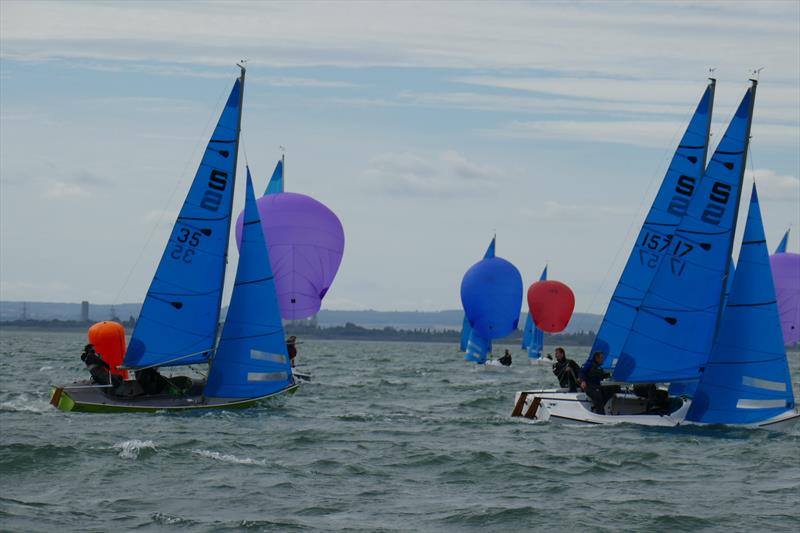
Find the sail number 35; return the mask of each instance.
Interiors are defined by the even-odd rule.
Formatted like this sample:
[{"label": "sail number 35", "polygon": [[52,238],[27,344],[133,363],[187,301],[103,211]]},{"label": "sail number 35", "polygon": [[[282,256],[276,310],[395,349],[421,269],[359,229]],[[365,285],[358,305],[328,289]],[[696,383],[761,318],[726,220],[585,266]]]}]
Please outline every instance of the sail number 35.
[{"label": "sail number 35", "polygon": [[186,263],[191,263],[194,256],[196,247],[199,245],[202,233],[199,231],[192,231],[186,228],[181,228],[178,230],[179,234],[176,238],[177,242],[169,255],[174,259],[181,260]]}]

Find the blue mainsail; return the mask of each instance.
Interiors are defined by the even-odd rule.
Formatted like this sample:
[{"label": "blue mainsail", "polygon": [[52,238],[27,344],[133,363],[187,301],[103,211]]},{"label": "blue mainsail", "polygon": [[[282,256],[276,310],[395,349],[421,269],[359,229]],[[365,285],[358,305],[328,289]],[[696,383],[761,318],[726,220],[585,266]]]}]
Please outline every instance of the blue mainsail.
[{"label": "blue mainsail", "polygon": [[597,350],[606,353],[605,366],[610,367],[616,363],[637,314],[638,309],[661,261],[666,254],[676,227],[686,213],[689,203],[695,192],[705,167],[713,105],[715,82],[712,78],[705,91],[673,156],[672,160],[643,225],[610,301],[589,356]]},{"label": "blue mainsail", "polygon": [[727,424],[743,424],[761,422],[794,408],[795,404],[776,300],[768,252],[755,185],[754,186],[738,264],[733,284],[733,288],[722,316],[719,335],[707,362],[686,419],[696,422]]},{"label": "blue mainsail", "polygon": [[274,279],[250,176],[248,170],[242,242],[231,301],[219,344],[212,362],[204,395],[210,397],[233,398],[250,398],[264,396],[288,387],[293,381]]},{"label": "blue mainsail", "polygon": [[[529,311],[523,333],[522,344],[522,348],[527,350],[529,359],[540,359],[543,347],[544,332],[540,328],[536,327],[532,316],[532,312]],[[547,267],[546,265],[540,277],[540,281],[547,279]]]},{"label": "blue mainsail", "polygon": [[746,159],[756,86],[753,80],[710,161],[684,216],[674,230],[674,238],[657,240],[665,255],[657,266],[648,290],[640,304],[634,309],[635,318],[613,373],[614,380],[633,382],[664,382],[697,380],[700,376],[700,368],[707,360],[718,325],[725,291],[724,286],[729,267]]},{"label": "blue mainsail", "polygon": [[779,244],[775,250],[774,254],[781,253],[786,253],[787,248],[790,229],[787,229],[784,235]]},{"label": "blue mainsail", "polygon": [[205,151],[196,174],[168,241],[144,301],[123,364],[128,367],[183,365],[208,361],[216,340],[230,229],[231,214],[240,131],[244,75],[243,69],[241,78],[236,81]]},{"label": "blue mainsail", "polygon": [[280,193],[284,192],[284,161],[283,158],[279,160],[269,181],[266,189],[264,195]]},{"label": "blue mainsail", "polygon": [[[469,350],[468,350],[470,338],[473,334],[472,328],[469,323],[466,314],[463,320],[460,341],[460,351],[468,353],[465,356],[465,360],[471,361],[475,359],[469,358]],[[482,359],[479,358],[480,362],[485,362],[487,353],[491,351],[492,348],[490,340],[474,335],[475,339],[474,346],[481,346],[483,350],[483,354]],[[484,255],[484,259],[495,257],[496,235],[491,241]]]}]

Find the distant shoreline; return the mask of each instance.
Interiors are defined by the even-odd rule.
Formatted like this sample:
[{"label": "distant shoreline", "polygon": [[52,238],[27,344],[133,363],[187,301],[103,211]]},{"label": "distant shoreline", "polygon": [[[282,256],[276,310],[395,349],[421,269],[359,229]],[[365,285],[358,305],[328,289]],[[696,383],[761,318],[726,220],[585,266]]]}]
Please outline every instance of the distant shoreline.
[{"label": "distant shoreline", "polygon": [[[289,324],[285,328],[287,335],[294,335],[302,339],[337,340],[364,340],[406,342],[458,343],[460,339],[460,332],[456,330],[427,328],[401,329],[388,326],[378,329],[362,327],[352,323],[348,323],[343,326],[322,327],[318,326]],[[37,331],[86,331],[94,322],[51,320],[16,320],[0,322],[0,331],[9,329]],[[545,334],[545,343],[549,345],[560,344],[571,346],[583,346],[592,344],[596,333],[590,332],[555,334]],[[520,344],[522,331],[517,330],[510,335],[495,342],[504,344]],[[135,323],[127,322],[122,322],[130,334]]]}]

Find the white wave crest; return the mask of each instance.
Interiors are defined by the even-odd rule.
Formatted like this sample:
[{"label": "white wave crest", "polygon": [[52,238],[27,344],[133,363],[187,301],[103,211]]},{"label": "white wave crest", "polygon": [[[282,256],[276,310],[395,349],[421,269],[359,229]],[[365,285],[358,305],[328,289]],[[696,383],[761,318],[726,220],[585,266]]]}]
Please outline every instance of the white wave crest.
[{"label": "white wave crest", "polygon": [[263,460],[254,459],[245,457],[246,458],[240,458],[230,454],[223,454],[219,452],[204,450],[191,450],[196,454],[208,458],[230,463],[239,464],[266,466],[266,462]]},{"label": "white wave crest", "polygon": [[50,409],[49,402],[38,399],[30,398],[28,395],[22,394],[14,398],[7,401],[0,402],[0,411],[19,412],[25,412],[42,413]]},{"label": "white wave crest", "polygon": [[142,450],[149,449],[155,451],[156,447],[152,440],[143,441],[135,439],[119,442],[113,445],[113,449],[119,449],[119,457],[126,459],[137,459]]}]

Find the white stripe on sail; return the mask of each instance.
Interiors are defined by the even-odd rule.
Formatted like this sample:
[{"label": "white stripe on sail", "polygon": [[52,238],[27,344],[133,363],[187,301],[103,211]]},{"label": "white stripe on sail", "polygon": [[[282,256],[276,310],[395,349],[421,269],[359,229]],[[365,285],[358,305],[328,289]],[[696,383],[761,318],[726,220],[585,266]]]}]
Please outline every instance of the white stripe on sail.
[{"label": "white stripe on sail", "polygon": [[262,382],[267,381],[274,381],[287,380],[289,375],[285,372],[248,372],[247,377],[248,381],[258,381]]},{"label": "white stripe on sail", "polygon": [[760,388],[773,391],[782,392],[786,391],[786,384],[783,382],[779,382],[746,376],[742,376],[742,381],[743,385],[756,388]]},{"label": "white stripe on sail", "polygon": [[737,402],[736,407],[742,409],[760,409],[784,407],[786,406],[786,401],[782,399],[768,400],[740,399]]},{"label": "white stripe on sail", "polygon": [[255,359],[273,362],[281,364],[287,364],[287,356],[281,354],[271,353],[254,349],[251,349],[250,352],[251,359]]}]

